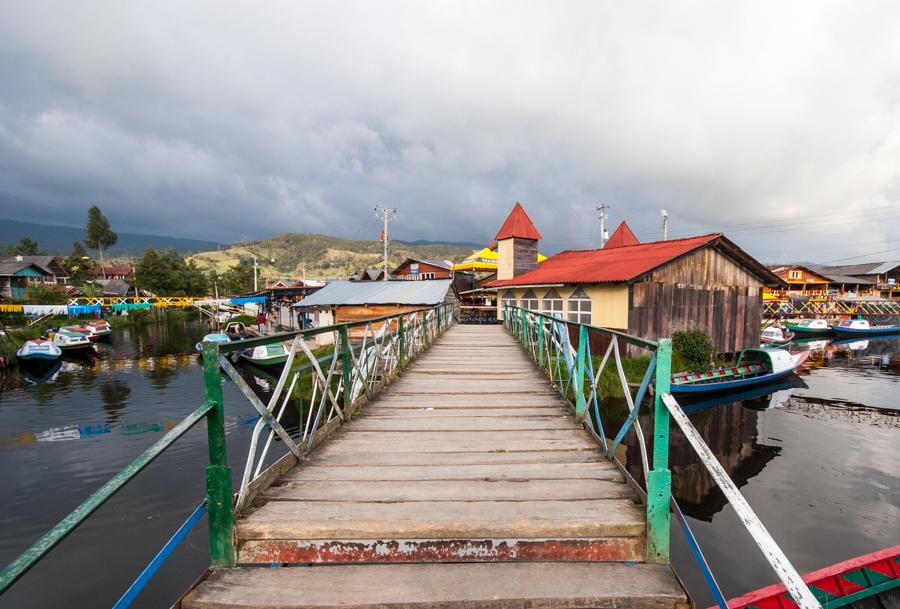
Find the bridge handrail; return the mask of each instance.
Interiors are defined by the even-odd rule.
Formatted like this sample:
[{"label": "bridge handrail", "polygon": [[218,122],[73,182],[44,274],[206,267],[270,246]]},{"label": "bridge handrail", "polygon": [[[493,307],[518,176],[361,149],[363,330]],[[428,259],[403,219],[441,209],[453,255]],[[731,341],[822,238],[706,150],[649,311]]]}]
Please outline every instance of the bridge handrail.
[{"label": "bridge handrail", "polygon": [[[803,609],[818,609],[820,605],[789,562],[691,424],[670,392],[672,344],[670,337],[651,341],[614,330],[563,320],[558,315],[550,315],[504,304],[503,323],[529,352],[554,385],[574,405],[576,417],[601,444],[609,459],[628,472],[616,457],[615,450],[628,431],[633,427],[640,450],[646,486],[647,510],[647,562],[669,563],[670,505],[679,509],[671,493],[671,474],[668,465],[670,414],[689,438],[691,444],[762,550],[767,560]],[[607,441],[599,406],[600,396],[599,379],[609,360],[614,362],[629,410],[629,415],[611,444]],[[621,360],[619,341],[652,351],[652,355],[642,381],[633,398]],[[653,460],[651,469],[638,414],[652,379],[655,375],[654,398]],[[687,524],[683,522],[686,535],[701,569],[720,605],[724,599]],[[610,342],[595,374],[590,342],[590,333],[606,336]],[[578,332],[577,348],[570,343],[571,331]],[[588,402],[594,406],[594,421],[588,415]]]},{"label": "bridge handrail", "polygon": [[206,401],[134,460],[115,475],[99,489],[90,496],[0,572],[0,595],[4,592],[92,514],[147,466],[200,421],[216,409],[216,403]]},{"label": "bridge handrail", "polygon": [[[337,357],[342,361],[340,385],[351,388],[350,392],[337,392],[342,399],[341,415],[349,418],[362,401],[373,394],[376,384],[385,382],[431,344],[454,321],[452,304],[443,304],[363,321],[271,335],[221,345],[210,342],[203,343],[202,352],[206,400],[160,439],[119,472],[0,572],[0,596],[5,592],[52,549],[148,465],[199,422],[206,418],[209,463],[206,469],[206,497],[116,604],[116,609],[127,607],[163,562],[197,522],[204,509],[208,515],[211,566],[231,566],[236,564],[232,533],[235,506],[241,507],[241,494],[236,498],[232,492],[231,471],[226,462],[224,407],[220,370],[253,395],[224,354],[254,346],[276,343],[293,337],[291,353],[292,360],[300,347],[308,358],[308,362],[295,368],[286,364],[280,383],[291,373],[295,378],[311,369],[321,376],[321,364],[330,361],[333,374]],[[304,339],[335,331],[340,337],[340,349],[334,349],[330,356],[315,358],[306,346]],[[267,424],[271,429],[267,449],[275,432],[288,443],[298,446],[264,406],[251,442],[255,445],[261,430]],[[349,339],[349,329],[364,327],[356,364],[349,358],[354,352]],[[305,429],[304,439],[308,438],[307,450],[311,448],[315,430]],[[264,453],[252,478],[259,478]],[[241,490],[246,498],[247,485],[242,484]],[[375,372],[382,372],[380,379],[374,377]],[[285,398],[278,418],[284,412]],[[253,459],[248,457],[248,470]],[[395,321],[397,330],[390,329]]]}]

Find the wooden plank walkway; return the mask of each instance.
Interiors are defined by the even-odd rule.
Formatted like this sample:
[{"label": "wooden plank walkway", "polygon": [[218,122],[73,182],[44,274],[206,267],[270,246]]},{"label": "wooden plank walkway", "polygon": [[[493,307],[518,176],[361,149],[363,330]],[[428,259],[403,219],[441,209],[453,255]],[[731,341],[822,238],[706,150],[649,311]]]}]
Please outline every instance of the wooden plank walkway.
[{"label": "wooden plank walkway", "polygon": [[[315,450],[314,455],[261,495],[254,510],[235,524],[239,564],[329,564],[311,569],[261,569],[248,566],[216,572],[184,600],[184,608],[373,606],[512,607],[528,601],[530,607],[640,606],[673,607],[687,601],[669,567],[628,563],[644,561],[646,521],[644,508],[617,468],[605,459],[585,430],[576,425],[571,412],[518,345],[500,326],[455,326],[365,409],[361,417],[344,426]],[[367,588],[350,582],[356,577],[381,579]],[[570,576],[582,583],[573,589]]]}]

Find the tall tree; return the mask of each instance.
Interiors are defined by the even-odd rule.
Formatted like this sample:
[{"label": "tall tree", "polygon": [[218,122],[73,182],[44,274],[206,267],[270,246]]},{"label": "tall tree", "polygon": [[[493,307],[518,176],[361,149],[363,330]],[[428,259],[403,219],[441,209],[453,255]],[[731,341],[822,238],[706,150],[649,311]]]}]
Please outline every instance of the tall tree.
[{"label": "tall tree", "polygon": [[100,257],[101,269],[104,279],[106,278],[104,265],[103,250],[108,248],[116,244],[118,239],[117,235],[111,228],[108,220],[97,206],[93,204],[88,211],[87,233],[87,237],[85,241],[88,247],[98,250]]}]

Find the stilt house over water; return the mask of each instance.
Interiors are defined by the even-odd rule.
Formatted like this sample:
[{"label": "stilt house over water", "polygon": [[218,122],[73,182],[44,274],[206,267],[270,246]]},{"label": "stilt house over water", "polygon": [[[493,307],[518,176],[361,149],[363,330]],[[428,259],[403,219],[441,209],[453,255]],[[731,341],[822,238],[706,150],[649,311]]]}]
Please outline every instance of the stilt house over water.
[{"label": "stilt house over water", "polygon": [[642,244],[623,221],[602,249],[562,251],[538,265],[535,254],[541,236],[522,206],[517,202],[496,238],[499,244],[498,279],[485,285],[498,291],[498,317],[502,317],[504,303],[551,314],[558,314],[567,320],[615,329],[651,339],[668,336],[679,330],[700,329],[708,333],[719,352],[733,352],[759,344],[762,309],[762,290],[764,286],[778,287],[784,284],[775,274],[720,233]]}]

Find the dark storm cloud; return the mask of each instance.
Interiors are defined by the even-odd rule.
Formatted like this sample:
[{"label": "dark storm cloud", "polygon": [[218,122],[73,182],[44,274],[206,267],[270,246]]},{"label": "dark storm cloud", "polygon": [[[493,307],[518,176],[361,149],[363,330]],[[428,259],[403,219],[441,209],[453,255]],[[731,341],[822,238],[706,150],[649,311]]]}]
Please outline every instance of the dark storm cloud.
[{"label": "dark storm cloud", "polygon": [[[402,209],[395,233],[401,237],[480,241],[490,238],[515,199],[523,202],[546,237],[546,251],[596,244],[595,204],[612,203],[612,221],[627,219],[642,239],[659,236],[659,207],[669,208],[676,235],[723,229],[753,252],[765,258],[834,258],[890,250],[900,221],[893,207],[900,175],[900,40],[896,4],[758,3],[749,4],[493,3],[6,3],[0,26],[0,217],[82,224],[88,204],[98,202],[119,229],[228,240],[290,231],[315,231],[357,237],[377,235],[371,208],[378,203]],[[796,218],[813,217],[809,235],[798,232]],[[825,241],[833,248],[819,255],[808,250]]]}]

